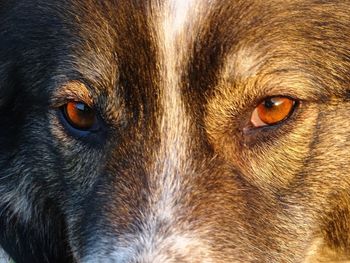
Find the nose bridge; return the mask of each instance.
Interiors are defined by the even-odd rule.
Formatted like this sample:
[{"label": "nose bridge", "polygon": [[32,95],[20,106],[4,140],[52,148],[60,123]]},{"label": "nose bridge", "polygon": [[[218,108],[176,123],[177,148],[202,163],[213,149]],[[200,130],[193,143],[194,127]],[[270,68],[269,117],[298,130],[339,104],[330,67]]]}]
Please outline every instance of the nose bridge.
[{"label": "nose bridge", "polygon": [[[161,78],[159,102],[163,110],[159,120],[160,145],[153,158],[152,167],[149,173],[149,184],[150,190],[148,200],[149,206],[142,219],[142,226],[137,236],[129,237],[132,242],[132,257],[137,258],[136,262],[194,262],[192,258],[202,258],[202,263],[209,249],[205,249],[206,245],[194,232],[184,229],[179,220],[180,215],[186,214],[186,203],[183,199],[185,194],[188,195],[188,189],[191,179],[189,178],[195,171],[192,153],[194,145],[192,136],[195,132],[192,122],[192,118],[185,101],[185,96],[181,93],[186,86],[183,76],[186,69],[186,56],[188,45],[184,32],[186,21],[186,7],[177,0],[169,0],[162,8],[154,13],[163,14],[157,21],[157,34],[158,38],[160,74]],[[200,251],[205,256],[191,255]],[[187,8],[191,7],[188,1]]]},{"label": "nose bridge", "polygon": [[186,84],[183,81],[183,73],[186,69],[186,61],[185,57],[187,45],[184,42],[184,30],[186,22],[186,15],[190,6],[190,1],[186,2],[174,0],[168,0],[161,9],[156,12],[164,15],[156,19],[157,23],[156,29],[159,49],[159,61],[161,73],[161,90],[160,103],[163,109],[163,113],[160,119],[160,146],[155,158],[153,174],[157,177],[154,181],[160,183],[157,188],[161,188],[162,196],[159,200],[167,200],[163,205],[165,210],[171,202],[171,195],[179,191],[181,174],[187,173],[190,168],[191,149],[190,144],[191,120],[190,116],[186,111],[184,98],[181,92]]},{"label": "nose bridge", "polygon": [[[188,206],[190,196],[191,178],[197,170],[192,155],[193,149],[198,146],[193,141],[192,135],[196,134],[195,126],[184,95],[182,93],[187,84],[183,82],[186,69],[188,48],[190,44],[185,32],[186,16],[189,12],[190,4],[193,0],[187,2],[176,0],[168,0],[164,5],[155,7],[152,13],[162,15],[152,18],[159,50],[158,64],[160,73],[159,94],[159,106],[161,115],[157,117],[157,127],[160,140],[156,148],[152,153],[151,164],[147,164],[146,172],[147,188],[147,195],[143,201],[142,207],[137,207],[141,212],[136,214],[135,218],[131,218],[138,224],[137,231],[125,230],[122,235],[114,239],[111,252],[103,255],[103,262],[116,262],[120,263],[135,262],[141,263],[192,262],[210,262],[209,245],[194,231],[181,224],[188,219],[181,218],[192,210]],[[91,258],[96,262],[96,255]]]}]

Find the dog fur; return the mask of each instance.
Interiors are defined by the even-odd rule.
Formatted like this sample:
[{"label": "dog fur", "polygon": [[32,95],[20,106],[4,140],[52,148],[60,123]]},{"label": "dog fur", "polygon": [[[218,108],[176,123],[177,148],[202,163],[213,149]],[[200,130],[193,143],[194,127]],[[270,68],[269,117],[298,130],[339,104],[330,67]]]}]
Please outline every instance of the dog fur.
[{"label": "dog fur", "polygon": [[[0,245],[17,262],[96,262],[139,263],[202,262],[213,263],[236,262],[350,262],[350,114],[350,2],[342,0],[195,0],[189,1],[161,0],[0,0]],[[278,95],[292,97],[300,102],[288,120],[277,125],[255,129],[250,126],[250,116],[257,104],[265,98]],[[96,110],[102,129],[97,133],[77,137],[62,122],[61,107],[70,100],[82,101]]]}]

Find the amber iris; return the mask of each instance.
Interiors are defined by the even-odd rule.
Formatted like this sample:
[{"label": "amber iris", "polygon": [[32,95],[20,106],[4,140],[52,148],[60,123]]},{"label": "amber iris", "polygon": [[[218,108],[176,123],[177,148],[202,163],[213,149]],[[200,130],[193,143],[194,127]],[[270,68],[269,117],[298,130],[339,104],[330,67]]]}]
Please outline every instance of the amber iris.
[{"label": "amber iris", "polygon": [[74,128],[82,130],[87,130],[91,129],[94,125],[96,121],[96,115],[93,109],[92,109],[84,103],[80,102],[68,102],[64,107],[64,113],[67,120]]},{"label": "amber iris", "polygon": [[286,97],[273,97],[266,99],[256,107],[252,115],[251,121],[255,127],[259,127],[269,125],[273,125],[282,121],[289,117],[292,112],[294,108],[295,102],[293,99]]}]

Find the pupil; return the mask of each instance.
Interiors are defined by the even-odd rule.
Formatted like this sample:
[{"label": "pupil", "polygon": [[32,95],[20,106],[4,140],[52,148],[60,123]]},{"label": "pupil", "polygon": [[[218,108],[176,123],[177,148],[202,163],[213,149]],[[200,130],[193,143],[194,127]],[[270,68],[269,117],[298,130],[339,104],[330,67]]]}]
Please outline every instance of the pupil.
[{"label": "pupil", "polygon": [[266,100],[265,99],[264,106],[269,109],[270,109],[274,107],[275,105],[275,103],[270,99]]},{"label": "pupil", "polygon": [[83,103],[77,103],[73,106],[75,106],[75,109],[77,116],[80,119],[76,121],[78,121],[82,124],[83,122],[87,125],[89,126],[93,124],[90,123],[94,121],[94,119],[95,115],[93,110],[85,104]]}]

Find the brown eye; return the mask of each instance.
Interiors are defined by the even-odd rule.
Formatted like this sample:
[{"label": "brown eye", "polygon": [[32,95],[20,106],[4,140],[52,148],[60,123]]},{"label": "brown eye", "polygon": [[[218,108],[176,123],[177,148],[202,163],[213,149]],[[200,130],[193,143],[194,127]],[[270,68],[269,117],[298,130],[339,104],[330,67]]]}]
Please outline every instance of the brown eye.
[{"label": "brown eye", "polygon": [[255,127],[259,127],[276,124],[284,120],[290,116],[294,109],[296,101],[290,98],[281,96],[279,97],[275,97],[267,98],[256,107],[253,112],[251,118],[251,122]]},{"label": "brown eye", "polygon": [[92,109],[84,103],[80,102],[69,102],[63,106],[63,110],[65,117],[71,126],[72,126],[77,129],[82,130],[88,130],[92,128],[95,124],[96,122],[96,115],[93,109]]}]

